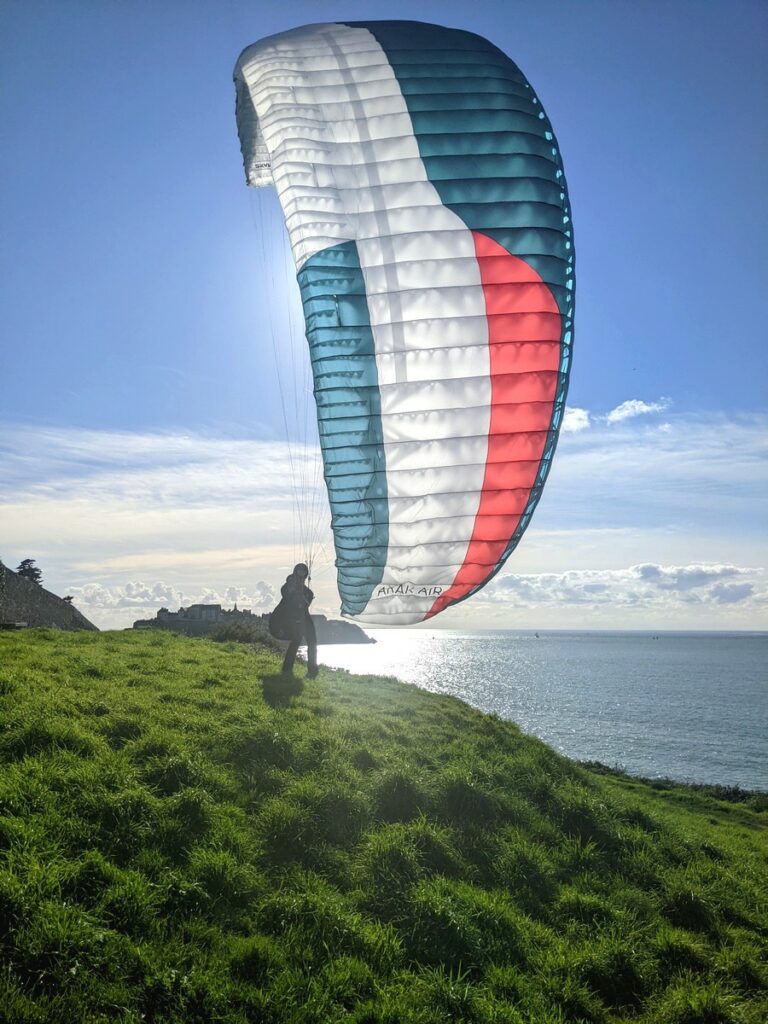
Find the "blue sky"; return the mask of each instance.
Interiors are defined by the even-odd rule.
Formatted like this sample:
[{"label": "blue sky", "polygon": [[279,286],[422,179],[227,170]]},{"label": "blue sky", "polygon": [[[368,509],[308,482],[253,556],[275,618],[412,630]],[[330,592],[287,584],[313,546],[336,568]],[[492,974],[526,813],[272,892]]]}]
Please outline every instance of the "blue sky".
[{"label": "blue sky", "polygon": [[[765,197],[768,8],[761,2],[629,2],[360,2],[346,9],[323,2],[216,2],[212,0],[11,2],[0,13],[4,50],[0,89],[3,340],[0,354],[2,483],[0,555],[9,565],[36,556],[52,589],[74,593],[84,611],[101,624],[126,624],[135,610],[215,595],[266,604],[294,550],[272,337],[292,332],[293,361],[300,357],[300,317],[274,197],[245,190],[235,125],[231,70],[241,49],[260,37],[310,21],[411,17],[472,29],[492,39],[519,63],[538,91],[558,134],[573,204],[577,259],[576,343],[569,420],[546,493],[523,543],[484,600],[444,615],[444,625],[766,628],[765,450],[766,336],[762,306],[766,278]],[[318,601],[331,612],[336,604],[329,567],[318,573]]]}]

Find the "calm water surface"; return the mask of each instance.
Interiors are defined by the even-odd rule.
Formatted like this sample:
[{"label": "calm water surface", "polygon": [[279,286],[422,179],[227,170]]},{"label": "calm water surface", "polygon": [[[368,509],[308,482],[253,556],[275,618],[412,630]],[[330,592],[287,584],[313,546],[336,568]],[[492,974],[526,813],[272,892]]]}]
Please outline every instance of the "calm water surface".
[{"label": "calm water surface", "polygon": [[330,645],[319,648],[322,663],[356,672],[392,676],[434,692],[454,695],[474,706],[513,721],[572,758],[600,761],[639,775],[768,789],[768,634],[555,632],[478,632],[401,630],[367,630],[378,642],[374,645]]}]

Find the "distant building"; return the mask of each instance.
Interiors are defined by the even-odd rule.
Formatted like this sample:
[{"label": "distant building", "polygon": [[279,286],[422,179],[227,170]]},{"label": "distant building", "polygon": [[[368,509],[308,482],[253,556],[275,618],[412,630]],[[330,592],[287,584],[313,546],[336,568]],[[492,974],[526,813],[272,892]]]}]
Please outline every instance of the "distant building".
[{"label": "distant building", "polygon": [[[237,623],[260,623],[264,629],[268,626],[269,614],[255,614],[247,609],[239,610],[236,605],[232,610],[223,609],[220,604],[196,604],[173,612],[161,607],[154,619],[138,620],[133,624],[133,629],[162,629],[183,633],[190,636],[206,636],[222,626]],[[312,618],[316,626],[318,644],[369,643],[376,642],[354,623],[340,620],[330,620],[321,614],[313,614]]]},{"label": "distant building", "polygon": [[197,604],[182,608],[173,613],[166,608],[161,608],[154,619],[138,620],[133,624],[133,629],[164,629],[183,633],[192,636],[203,636],[220,626],[240,622],[249,622],[260,618],[247,609],[239,610],[236,605],[232,610],[223,609],[220,604]]}]

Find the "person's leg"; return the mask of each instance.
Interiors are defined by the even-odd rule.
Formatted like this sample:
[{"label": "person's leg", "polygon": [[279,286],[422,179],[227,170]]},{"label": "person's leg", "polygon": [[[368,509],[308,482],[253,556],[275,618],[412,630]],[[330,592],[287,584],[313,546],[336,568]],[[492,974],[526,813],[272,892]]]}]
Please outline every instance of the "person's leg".
[{"label": "person's leg", "polygon": [[317,655],[317,645],[315,625],[308,613],[305,623],[305,633],[307,646],[308,676],[313,679],[318,674]]},{"label": "person's leg", "polygon": [[282,669],[283,673],[292,675],[294,663],[301,640],[301,636],[299,630],[295,628],[291,632],[291,637],[284,659]]}]

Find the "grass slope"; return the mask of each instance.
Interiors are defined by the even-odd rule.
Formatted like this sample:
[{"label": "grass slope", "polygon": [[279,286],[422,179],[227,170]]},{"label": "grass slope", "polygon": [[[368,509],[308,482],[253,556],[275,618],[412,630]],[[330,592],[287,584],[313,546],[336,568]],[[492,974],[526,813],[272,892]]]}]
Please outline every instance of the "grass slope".
[{"label": "grass slope", "polygon": [[281,682],[274,651],[154,633],[30,633],[0,634],[0,944],[0,1019],[9,1024],[44,1022],[297,1022],[537,1024],[632,1021],[642,1024],[757,1024],[767,1019],[765,810],[759,801],[733,805],[679,787],[665,794],[635,780],[590,772],[521,733],[514,725],[395,681],[322,671],[318,681]]}]

